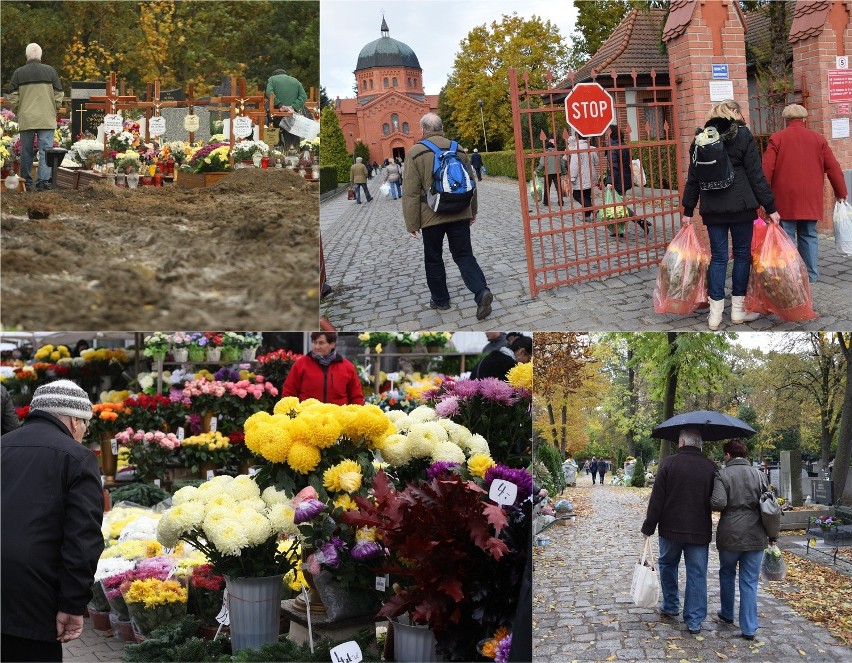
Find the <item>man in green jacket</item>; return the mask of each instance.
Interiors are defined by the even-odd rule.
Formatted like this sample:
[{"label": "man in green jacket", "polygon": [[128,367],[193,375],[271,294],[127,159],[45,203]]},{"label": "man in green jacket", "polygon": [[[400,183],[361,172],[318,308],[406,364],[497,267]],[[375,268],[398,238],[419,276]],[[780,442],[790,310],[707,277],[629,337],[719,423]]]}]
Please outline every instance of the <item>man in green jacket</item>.
[{"label": "man in green jacket", "polygon": [[[477,194],[475,188],[471,205],[459,212],[453,213],[434,212],[426,202],[426,193],[431,189],[435,155],[427,146],[418,141],[406,153],[402,195],[404,220],[410,236],[416,239],[422,231],[426,277],[431,296],[429,307],[443,311],[451,308],[450,296],[446,282],[446,272],[442,254],[443,240],[446,234],[452,256],[458,267],[465,285],[473,293],[477,308],[476,316],[480,321],[491,314],[493,297],[487,285],[485,277],[473,253],[471,242],[470,227],[476,220],[477,208]],[[441,150],[450,149],[451,141],[443,136],[442,120],[437,114],[428,113],[420,119],[420,127],[423,139],[428,140]],[[459,150],[458,155],[470,172],[470,178],[474,177],[464,153]]]},{"label": "man in green jacket", "polygon": [[[279,126],[282,119],[287,116],[280,115],[275,112],[301,113],[308,97],[300,81],[294,77],[287,75],[283,69],[276,69],[268,80],[266,88],[266,96],[274,94],[272,106],[269,110],[270,115],[275,126]],[[300,141],[300,137],[290,133],[281,127],[281,142],[288,148],[292,147],[298,148]]]},{"label": "man in green jacket", "polygon": [[32,169],[36,136],[38,141],[39,165],[37,174],[36,189],[44,190],[53,187],[50,183],[51,171],[47,164],[45,150],[53,147],[54,132],[57,127],[56,114],[62,104],[64,93],[57,73],[54,68],[41,62],[42,49],[37,43],[29,43],[26,48],[27,63],[14,71],[10,82],[8,99],[18,121],[21,143],[20,171],[25,180],[27,190],[32,190]]}]

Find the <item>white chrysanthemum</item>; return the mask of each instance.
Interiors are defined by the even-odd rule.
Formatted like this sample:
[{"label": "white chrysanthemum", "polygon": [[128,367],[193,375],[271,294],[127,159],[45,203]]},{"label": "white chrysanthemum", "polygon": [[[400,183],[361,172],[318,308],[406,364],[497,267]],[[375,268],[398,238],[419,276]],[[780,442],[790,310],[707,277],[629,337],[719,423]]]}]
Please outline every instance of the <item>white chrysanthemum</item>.
[{"label": "white chrysanthemum", "polygon": [[463,448],[468,448],[472,434],[467,428],[451,420],[451,419],[442,418],[437,421],[447,432],[450,440]]},{"label": "white chrysanthemum", "polygon": [[172,497],[172,502],[173,506],[181,504],[189,501],[198,499],[198,488],[194,486],[185,486],[174,493]]},{"label": "white chrysanthemum", "polygon": [[205,514],[209,514],[213,510],[217,508],[225,508],[232,512],[237,508],[238,503],[231,495],[225,494],[219,494],[212,497],[204,503],[205,509]]},{"label": "white chrysanthemum", "polygon": [[239,503],[234,511],[234,515],[239,519],[242,519],[243,514],[249,515],[257,513],[265,513],[267,507],[265,503],[262,499],[258,498],[253,500],[247,500]]},{"label": "white chrysanthemum", "polygon": [[161,517],[159,513],[149,516],[137,518],[126,525],[122,530],[118,539],[120,543],[127,540],[150,540],[156,538],[157,525]]},{"label": "white chrysanthemum", "polygon": [[409,417],[406,415],[398,418],[393,422],[395,426],[400,433],[407,433],[410,428],[417,422]]},{"label": "white chrysanthemum", "polygon": [[447,441],[441,443],[436,446],[432,454],[432,462],[443,461],[461,463],[465,463],[466,459],[463,450],[457,445],[452,442]]},{"label": "white chrysanthemum", "polygon": [[260,497],[260,489],[256,482],[248,475],[239,475],[230,482],[224,487],[224,492],[234,497],[236,500],[241,501]]},{"label": "white chrysanthemum", "polygon": [[278,533],[283,533],[294,536],[298,534],[298,529],[293,521],[295,513],[293,508],[289,504],[283,503],[275,503],[270,506],[268,512],[268,517],[274,531]]},{"label": "white chrysanthemum", "polygon": [[386,417],[393,423],[396,424],[398,421],[407,417],[407,414],[401,410],[392,410],[385,412]]},{"label": "white chrysanthemum", "polygon": [[99,560],[94,578],[95,581],[99,581],[111,576],[128,571],[134,568],[137,563],[133,560],[126,559],[119,557],[114,558],[103,558]]},{"label": "white chrysanthemum", "polygon": [[250,546],[260,545],[270,538],[273,532],[269,519],[262,514],[255,511],[246,512],[239,513],[239,522],[243,526],[247,540]]},{"label": "white chrysanthemum", "polygon": [[197,498],[207,502],[219,495],[223,493],[226,485],[233,481],[233,477],[225,475],[216,476],[202,484],[198,488]]},{"label": "white chrysanthemum", "polygon": [[416,423],[408,432],[408,446],[411,456],[415,458],[426,458],[433,454],[434,449],[441,443],[448,442],[449,438],[447,432],[436,422]]},{"label": "white chrysanthemum", "polygon": [[284,491],[276,490],[273,486],[269,486],[262,492],[261,497],[267,506],[271,506],[278,504],[290,504],[290,500]]},{"label": "white chrysanthemum", "polygon": [[165,547],[172,548],[176,546],[179,540],[180,532],[178,525],[168,513],[159,521],[156,538],[159,543]]},{"label": "white chrysanthemum", "polygon": [[209,541],[221,554],[238,556],[241,550],[249,546],[249,542],[245,531],[241,523],[233,519],[227,518],[211,524],[209,528],[205,519],[205,532]]},{"label": "white chrysanthemum", "polygon": [[387,437],[381,453],[383,460],[392,465],[403,465],[412,459],[408,444],[408,438],[404,435],[394,434]]},{"label": "white chrysanthemum", "polygon": [[434,421],[437,417],[435,410],[425,405],[420,405],[409,413],[408,416],[413,422],[423,422]]},{"label": "white chrysanthemum", "polygon": [[482,454],[486,455],[490,455],[490,448],[485,438],[478,434],[473,434],[466,448],[469,450],[470,455]]}]

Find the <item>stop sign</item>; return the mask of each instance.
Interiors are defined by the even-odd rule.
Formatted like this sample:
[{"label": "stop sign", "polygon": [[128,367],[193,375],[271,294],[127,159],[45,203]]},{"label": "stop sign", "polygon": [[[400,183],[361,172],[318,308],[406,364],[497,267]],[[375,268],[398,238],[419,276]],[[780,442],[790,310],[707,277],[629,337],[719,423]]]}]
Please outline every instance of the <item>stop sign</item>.
[{"label": "stop sign", "polygon": [[573,129],[584,136],[598,136],[603,134],[614,119],[614,102],[609,93],[599,83],[580,83],[575,86],[565,99],[566,120]]}]

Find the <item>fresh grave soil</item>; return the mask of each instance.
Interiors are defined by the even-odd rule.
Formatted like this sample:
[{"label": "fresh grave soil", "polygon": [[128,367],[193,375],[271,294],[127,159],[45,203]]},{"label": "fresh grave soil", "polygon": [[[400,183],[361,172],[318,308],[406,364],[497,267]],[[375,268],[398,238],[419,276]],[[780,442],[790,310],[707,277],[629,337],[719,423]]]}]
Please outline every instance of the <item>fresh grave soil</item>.
[{"label": "fresh grave soil", "polygon": [[[318,186],[287,170],[239,169],[206,189],[185,189],[169,185],[159,188],[147,186],[131,191],[103,180],[80,189],[25,193],[4,193],[0,202],[2,278],[2,326],[36,330],[131,330],[214,329],[303,330],[317,328],[319,316],[319,199]],[[28,208],[36,201],[50,208],[49,219],[28,219]]]}]

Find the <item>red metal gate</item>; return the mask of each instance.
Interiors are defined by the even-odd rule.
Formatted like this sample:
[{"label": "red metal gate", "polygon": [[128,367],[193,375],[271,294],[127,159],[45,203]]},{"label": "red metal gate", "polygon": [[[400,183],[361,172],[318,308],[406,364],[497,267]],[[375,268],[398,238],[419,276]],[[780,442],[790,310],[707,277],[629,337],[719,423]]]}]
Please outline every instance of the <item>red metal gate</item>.
[{"label": "red metal gate", "polygon": [[[605,139],[592,138],[587,146],[577,146],[565,119],[564,99],[575,83],[572,73],[565,89],[530,89],[528,74],[524,71],[520,88],[516,69],[509,73],[519,185],[531,295],[536,296],[543,289],[601,278],[657,264],[680,225],[678,182],[679,178],[680,149],[672,71],[662,78],[653,70],[647,75],[610,73],[595,79],[613,96],[616,122],[620,130],[628,132],[631,160],[638,159],[644,171],[645,182],[634,181],[634,188],[625,190],[622,204],[604,204],[607,187],[600,182],[610,161]],[[550,207],[543,205],[540,187],[534,184],[534,171],[546,153],[547,140],[556,138],[556,156],[566,161],[598,158],[598,185],[592,187],[591,202],[579,190],[567,192],[564,198],[551,188],[549,192]],[[544,181],[551,184],[549,159],[544,158]]]}]

